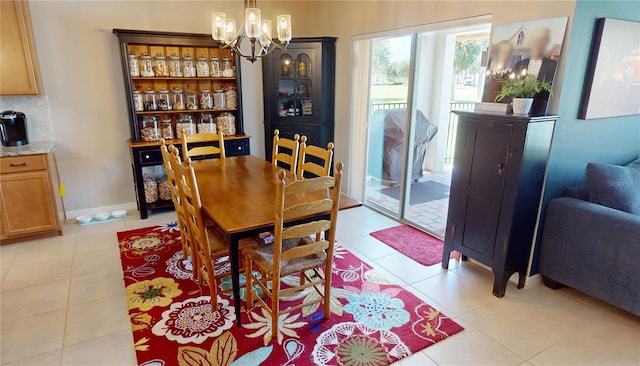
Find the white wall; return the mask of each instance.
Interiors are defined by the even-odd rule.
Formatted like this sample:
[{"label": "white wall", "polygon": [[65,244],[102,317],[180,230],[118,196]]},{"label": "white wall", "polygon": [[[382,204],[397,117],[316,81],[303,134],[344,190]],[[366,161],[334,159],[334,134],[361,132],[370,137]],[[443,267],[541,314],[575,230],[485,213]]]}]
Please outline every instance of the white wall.
[{"label": "white wall", "polygon": [[[216,8],[239,17],[242,11],[241,1],[37,1],[31,0],[30,7],[45,93],[48,98],[57,147],[57,156],[62,180],[68,188],[64,203],[68,211],[133,202],[134,192],[127,140],[129,132],[122,75],[116,38],[110,30],[119,28],[206,33],[210,32],[210,12]],[[572,15],[576,1],[535,2],[415,1],[259,1],[265,16],[273,19],[276,14],[287,12],[292,13],[294,36],[338,36],[337,51],[336,99],[336,160],[349,161],[350,128],[352,37],[356,35],[492,13],[494,23],[507,23],[520,20]],[[254,155],[263,155],[263,123],[261,65],[242,64],[245,130],[253,136],[251,150]],[[558,70],[562,76],[563,64]]]}]

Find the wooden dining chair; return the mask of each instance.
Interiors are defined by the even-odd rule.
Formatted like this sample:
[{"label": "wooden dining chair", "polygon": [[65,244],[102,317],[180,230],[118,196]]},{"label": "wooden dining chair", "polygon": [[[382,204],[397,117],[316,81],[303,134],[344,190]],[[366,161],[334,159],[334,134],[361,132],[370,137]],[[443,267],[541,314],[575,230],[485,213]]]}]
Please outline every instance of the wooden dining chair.
[{"label": "wooden dining chair", "polygon": [[[216,133],[199,133],[187,135],[184,129],[182,131],[182,148],[184,157],[192,157],[210,155],[219,155],[219,157],[225,159],[224,136],[219,125]],[[193,144],[196,143],[208,143],[208,146],[198,146],[189,148],[188,144]],[[216,147],[214,143],[218,142]]]},{"label": "wooden dining chair", "polygon": [[[287,165],[289,171],[293,174],[295,174],[299,148],[299,135],[295,133],[293,140],[279,137],[279,130],[275,129],[274,133],[272,153],[272,162],[275,167],[285,168],[278,163],[283,163]],[[290,151],[290,154],[282,150],[284,149]]]},{"label": "wooden dining chair", "polygon": [[298,161],[298,166],[296,174],[299,180],[309,176],[309,174],[305,177],[305,173],[309,173],[316,177],[329,175],[333,154],[333,150],[334,146],[333,142],[329,142],[326,149],[316,146],[306,144],[307,137],[303,135],[300,140],[300,149]]},{"label": "wooden dining chair", "polygon": [[[336,168],[335,177],[325,176],[296,181],[287,185],[285,178],[287,172],[280,170],[276,194],[274,240],[272,244],[256,246],[245,250],[246,299],[248,308],[253,307],[254,299],[271,315],[271,330],[273,338],[277,338],[280,315],[292,312],[313,304],[324,302],[324,318],[328,319],[331,313],[330,306],[331,280],[337,217],[339,205],[340,191],[343,164],[339,162]],[[321,297],[280,311],[280,296],[305,289],[312,287]],[[286,198],[293,195],[303,196],[316,191],[331,192],[324,199],[310,200],[285,207]],[[330,213],[329,220],[323,219],[293,226],[285,227],[284,221],[291,221],[324,212]],[[281,277],[299,273],[299,286],[281,288]],[[256,284],[270,300],[263,300],[255,290]],[[327,233],[322,240],[317,237],[317,233]]]},{"label": "wooden dining chair", "polygon": [[[169,184],[171,195],[177,218],[178,226],[181,232],[182,249],[183,255],[183,260],[190,258],[192,262],[192,268],[198,268],[197,256],[194,255],[193,246],[193,242],[187,222],[187,218],[186,213],[180,193],[180,188],[176,168],[182,165],[178,150],[175,146],[171,144],[167,145],[164,139],[161,139],[161,152],[164,166]],[[199,273],[193,271],[193,279],[197,281]]]},{"label": "wooden dining chair", "polygon": [[194,275],[197,271],[199,279],[206,281],[210,290],[211,302],[213,309],[217,309],[217,283],[214,266],[214,259],[229,255],[229,248],[227,243],[217,235],[214,229],[207,226],[203,212],[202,205],[197,184],[195,173],[189,157],[185,157],[184,162],[175,168],[177,175],[184,179],[178,179],[180,186],[180,197],[185,206],[187,224],[193,243],[193,248],[194,256],[197,260],[198,265],[193,267]]}]

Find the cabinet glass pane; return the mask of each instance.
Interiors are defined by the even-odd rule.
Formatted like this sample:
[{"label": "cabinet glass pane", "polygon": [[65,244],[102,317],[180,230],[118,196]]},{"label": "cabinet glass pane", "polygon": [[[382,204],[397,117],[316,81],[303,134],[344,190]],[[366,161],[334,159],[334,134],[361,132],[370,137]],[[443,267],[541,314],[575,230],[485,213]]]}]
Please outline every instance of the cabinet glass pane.
[{"label": "cabinet glass pane", "polygon": [[293,60],[291,56],[287,54],[283,54],[280,58],[279,63],[279,70],[278,75],[281,77],[293,77],[294,75],[294,69]]},{"label": "cabinet glass pane", "polygon": [[310,78],[312,74],[312,70],[311,59],[306,53],[302,53],[297,56],[295,64],[296,68],[296,77],[306,78]]}]

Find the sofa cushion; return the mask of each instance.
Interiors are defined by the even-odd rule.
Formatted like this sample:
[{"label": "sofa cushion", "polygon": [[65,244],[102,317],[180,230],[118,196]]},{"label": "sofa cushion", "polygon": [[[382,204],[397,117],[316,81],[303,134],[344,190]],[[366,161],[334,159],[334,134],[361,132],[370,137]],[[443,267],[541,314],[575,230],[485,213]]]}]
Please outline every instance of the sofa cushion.
[{"label": "sofa cushion", "polygon": [[596,163],[589,163],[587,166],[587,185],[589,193],[589,201],[640,216],[640,158],[626,166],[613,165]]}]

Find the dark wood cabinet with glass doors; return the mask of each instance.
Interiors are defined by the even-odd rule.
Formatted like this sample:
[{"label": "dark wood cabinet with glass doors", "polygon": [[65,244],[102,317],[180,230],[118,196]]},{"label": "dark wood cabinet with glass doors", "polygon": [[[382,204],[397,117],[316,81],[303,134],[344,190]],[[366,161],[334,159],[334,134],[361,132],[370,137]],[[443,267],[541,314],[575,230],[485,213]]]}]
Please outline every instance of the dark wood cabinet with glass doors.
[{"label": "dark wood cabinet with glass doors", "polygon": [[336,38],[328,37],[317,38],[294,38],[286,49],[274,51],[263,59],[263,75],[265,127],[265,156],[271,161],[273,134],[275,129],[280,129],[280,137],[291,138],[296,134],[306,135],[308,144],[324,147],[334,139],[335,68],[335,46]]}]

